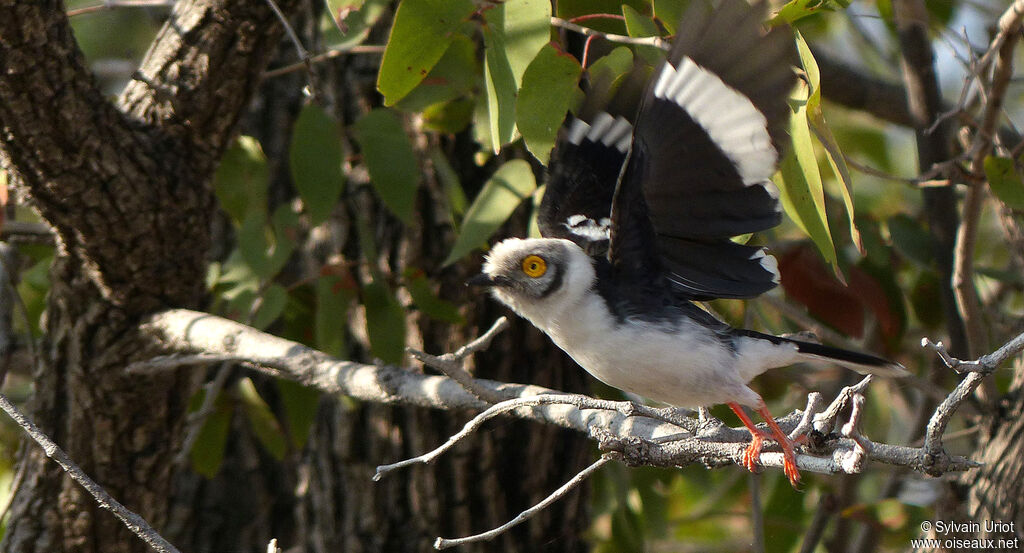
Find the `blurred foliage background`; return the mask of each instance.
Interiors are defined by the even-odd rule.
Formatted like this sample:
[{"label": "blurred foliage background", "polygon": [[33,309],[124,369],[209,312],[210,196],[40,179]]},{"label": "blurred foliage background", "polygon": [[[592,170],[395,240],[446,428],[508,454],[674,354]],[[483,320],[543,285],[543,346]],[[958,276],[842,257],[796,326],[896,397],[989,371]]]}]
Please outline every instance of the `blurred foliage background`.
[{"label": "blurred foliage background", "polygon": [[[223,160],[214,184],[222,212],[218,251],[208,273],[209,311],[287,336],[339,357],[406,363],[405,346],[421,344],[410,335],[410,317],[463,326],[470,319],[465,292],[448,282],[477,269],[486,246],[520,229],[536,234],[532,219],[543,189],[544,166],[565,112],[575,109],[585,71],[625,72],[635,57],[655,64],[657,49],[586,38],[550,23],[553,16],[609,33],[638,37],[671,34],[681,8],[678,0],[509,0],[502,2],[455,0],[328,0],[301,29],[313,58],[312,74],[297,60],[270,69],[265,79],[298,78],[305,82],[306,99],[290,130],[287,159],[268,159],[260,140],[246,128]],[[805,82],[794,93],[794,143],[778,177],[788,217],[781,227],[750,239],[770,246],[781,263],[782,289],[754,301],[716,301],[708,307],[730,322],[774,333],[811,329],[828,343],[878,352],[904,363],[923,383],[875,382],[869,390],[864,433],[876,441],[913,445],[920,437],[935,391],[951,388],[953,375],[932,374],[933,355],[918,346],[921,337],[945,338],[946,324],[939,304],[940,281],[922,204],[914,131],[830,102],[827,83],[818,82],[816,57],[843,62],[865,74],[894,84],[901,81],[897,37],[891,1],[795,0],[778,4],[776,24],[790,23],[799,33]],[[936,481],[875,465],[859,476],[806,475],[802,490],[792,490],[779,470],[753,476],[736,467],[671,470],[610,466],[593,479],[588,539],[594,551],[733,551],[758,549],[772,552],[905,550],[939,497]],[[243,377],[233,379],[215,401],[189,453],[193,469],[212,478],[220,469],[233,418],[241,418],[267,454],[278,459],[305,446],[318,404],[317,392],[279,381],[269,403],[264,388]],[[1019,332],[1023,280],[998,222],[1001,205],[1024,209],[1024,194],[1010,158],[996,153],[988,176],[997,199],[986,204],[975,260],[991,346]],[[128,81],[171,7],[97,6],[97,0],[68,0],[75,35],[103,90],[114,96]],[[950,105],[961,103],[972,61],[989,43],[991,27],[1007,3],[999,0],[937,0],[926,2],[943,94]],[[366,192],[381,202],[397,226],[442,234],[447,250],[422,266],[391,263],[378,249],[373,219],[357,206]],[[353,119],[340,121],[315,67],[349,55],[374,59],[378,97]],[[755,384],[777,415],[803,407],[807,392],[818,390],[829,396],[858,378],[840,371],[792,367],[761,376]],[[17,243],[23,268],[17,288],[26,312],[14,320],[18,336],[39,336],[53,244]],[[316,246],[315,237],[338,231],[339,204],[350,204],[359,255],[300,256]],[[10,487],[19,434],[5,418],[0,423],[0,487]],[[948,445],[954,453],[972,453],[972,425],[958,418]],[[823,512],[830,517],[823,541],[802,549],[808,528]],[[6,390],[23,401],[32,388],[23,370],[9,374]],[[1014,83],[1007,102],[1007,127],[1020,116],[1021,88]],[[8,220],[37,221],[31,210],[13,201]],[[277,172],[286,171],[291,188],[283,192],[270,186]],[[412,224],[424,209],[433,213],[430,226]],[[617,392],[592,382],[593,393],[617,398]],[[712,411],[733,426],[738,423],[725,408]],[[1010,376],[1000,372],[995,385],[1005,392]],[[763,539],[751,529],[762,518]]]}]

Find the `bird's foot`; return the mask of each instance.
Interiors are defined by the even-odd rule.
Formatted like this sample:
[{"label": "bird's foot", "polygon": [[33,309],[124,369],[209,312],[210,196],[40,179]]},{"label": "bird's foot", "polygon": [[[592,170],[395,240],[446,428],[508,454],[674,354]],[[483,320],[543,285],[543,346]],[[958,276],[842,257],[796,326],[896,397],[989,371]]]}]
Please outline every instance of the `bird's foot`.
[{"label": "bird's foot", "polygon": [[798,470],[794,448],[796,443],[788,438],[781,430],[765,406],[759,406],[758,411],[769,426],[770,432],[766,432],[757,428],[739,404],[729,403],[730,406],[750,432],[752,437],[751,443],[744,452],[742,460],[744,466],[751,472],[756,472],[762,448],[766,439],[773,440],[777,442],[782,450],[784,458],[783,463],[784,472],[792,486],[796,489],[800,481],[800,475]]}]

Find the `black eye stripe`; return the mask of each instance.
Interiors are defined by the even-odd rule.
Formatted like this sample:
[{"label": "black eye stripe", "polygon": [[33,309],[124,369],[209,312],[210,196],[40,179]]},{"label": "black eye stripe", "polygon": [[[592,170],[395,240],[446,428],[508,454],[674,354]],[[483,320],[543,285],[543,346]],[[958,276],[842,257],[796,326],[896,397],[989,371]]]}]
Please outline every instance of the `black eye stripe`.
[{"label": "black eye stripe", "polygon": [[548,272],[551,276],[550,281],[540,295],[540,299],[546,297],[559,288],[562,284],[564,276],[562,271],[560,265],[552,263],[549,266]]}]

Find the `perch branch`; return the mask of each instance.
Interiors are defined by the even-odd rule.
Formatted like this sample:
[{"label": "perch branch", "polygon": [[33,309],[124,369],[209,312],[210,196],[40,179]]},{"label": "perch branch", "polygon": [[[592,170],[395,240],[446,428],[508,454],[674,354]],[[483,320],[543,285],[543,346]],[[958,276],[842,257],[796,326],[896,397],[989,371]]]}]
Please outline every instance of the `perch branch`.
[{"label": "perch branch", "polygon": [[437,369],[460,384],[469,392],[481,400],[490,404],[495,404],[504,399],[499,395],[478,385],[471,375],[465,370],[463,366],[466,359],[477,352],[488,348],[494,337],[508,327],[507,317],[499,317],[491,327],[482,335],[456,351],[438,356],[431,355],[413,348],[406,348],[407,352],[421,362]]},{"label": "perch branch", "polygon": [[0,407],[37,443],[41,446],[45,454],[52,459],[74,480],[84,487],[95,499],[99,506],[112,512],[130,530],[156,551],[163,553],[178,553],[177,549],[153,529],[142,517],[128,509],[111,496],[68,457],[66,453],[21,412],[5,395],[0,394]]},{"label": "perch branch", "polygon": [[926,338],[922,339],[921,346],[934,350],[946,366],[961,374],[966,371],[967,375],[936,409],[928,423],[923,447],[924,457],[923,461],[925,472],[934,475],[942,474],[949,458],[945,453],[942,440],[945,429],[953,415],[962,402],[977,388],[984,378],[993,372],[1004,362],[1024,349],[1024,334],[1020,334],[995,351],[972,361],[962,361],[950,355],[941,342],[935,343]]}]

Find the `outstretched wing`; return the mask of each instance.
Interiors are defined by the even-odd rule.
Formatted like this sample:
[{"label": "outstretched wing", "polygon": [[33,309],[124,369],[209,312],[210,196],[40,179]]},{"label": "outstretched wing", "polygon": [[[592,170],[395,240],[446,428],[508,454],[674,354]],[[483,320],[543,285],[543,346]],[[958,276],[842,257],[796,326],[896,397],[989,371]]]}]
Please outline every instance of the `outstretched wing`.
[{"label": "outstretched wing", "polygon": [[592,74],[583,104],[575,116],[569,116],[561,129],[549,165],[547,184],[538,215],[538,225],[543,236],[570,239],[592,255],[606,255],[608,246],[613,196],[632,143],[633,125],[650,69],[637,64],[633,69],[617,82],[611,73]]},{"label": "outstretched wing", "polygon": [[610,260],[617,271],[627,277],[641,279],[663,272],[680,293],[694,299],[754,297],[776,286],[778,278],[774,259],[761,248],[734,243],[730,237],[772,228],[782,220],[776,190],[769,179],[774,173],[789,111],[785,101],[795,82],[795,48],[790,31],[779,26],[766,33],[762,26],[767,8],[764,2],[751,6],[742,0],[722,0],[714,10],[701,0],[695,0],[682,18],[672,50],[649,83],[636,122],[630,156],[615,194],[611,223]]}]

